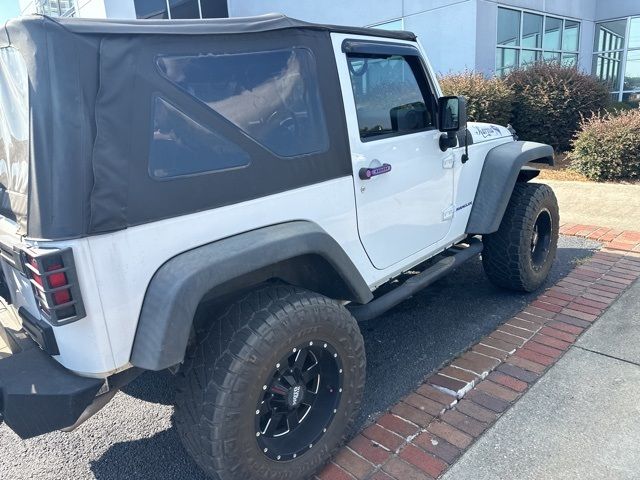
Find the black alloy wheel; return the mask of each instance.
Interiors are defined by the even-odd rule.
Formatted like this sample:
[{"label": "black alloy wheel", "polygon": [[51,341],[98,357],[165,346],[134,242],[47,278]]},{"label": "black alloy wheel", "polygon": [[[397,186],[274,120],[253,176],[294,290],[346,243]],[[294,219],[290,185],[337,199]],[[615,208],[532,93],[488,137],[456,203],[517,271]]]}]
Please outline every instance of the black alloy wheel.
[{"label": "black alloy wheel", "polygon": [[256,408],[256,435],[259,446],[266,456],[277,461],[284,461],[294,459],[308,451],[323,436],[337,411],[342,391],[342,366],[337,352],[328,342],[316,340],[292,349],[291,353],[282,358],[275,366],[269,383],[263,386],[264,394]]},{"label": "black alloy wheel", "polygon": [[532,265],[535,270],[539,270],[544,266],[550,251],[551,240],[552,236],[552,228],[553,222],[549,210],[545,208],[539,213],[534,225],[531,240],[531,259]]}]

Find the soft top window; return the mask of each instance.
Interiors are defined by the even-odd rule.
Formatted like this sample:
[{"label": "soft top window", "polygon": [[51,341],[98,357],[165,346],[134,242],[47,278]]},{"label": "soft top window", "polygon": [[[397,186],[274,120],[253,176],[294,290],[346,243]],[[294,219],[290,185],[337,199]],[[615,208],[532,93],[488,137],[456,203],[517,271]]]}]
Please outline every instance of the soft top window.
[{"label": "soft top window", "polygon": [[24,229],[26,221],[27,205],[27,189],[29,162],[29,114],[28,91],[28,78],[26,66],[22,56],[14,47],[0,48],[0,215],[18,221]]},{"label": "soft top window", "polygon": [[152,177],[160,180],[189,175],[225,170],[247,166],[250,162],[249,155],[237,145],[219,135],[192,119],[160,97],[155,97],[154,102],[154,119],[149,158],[149,172]]},{"label": "soft top window", "polygon": [[235,54],[207,54],[172,56],[158,56],[157,64],[163,76],[225,118],[262,145],[277,155],[287,157],[321,152],[328,149],[329,141],[316,78],[315,60],[310,50],[303,48]]}]

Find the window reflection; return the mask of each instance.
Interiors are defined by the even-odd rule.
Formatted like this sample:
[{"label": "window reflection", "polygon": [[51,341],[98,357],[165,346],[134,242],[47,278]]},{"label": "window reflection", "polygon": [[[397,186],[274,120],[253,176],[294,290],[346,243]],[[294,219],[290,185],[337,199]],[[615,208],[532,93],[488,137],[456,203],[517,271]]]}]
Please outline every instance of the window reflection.
[{"label": "window reflection", "polygon": [[203,54],[195,56],[160,56],[157,61],[162,74],[179,87],[202,102],[270,150],[281,156],[295,156],[323,151],[328,148],[328,138],[317,85],[314,60],[310,51],[302,47],[289,50],[223,55]]},{"label": "window reflection", "polygon": [[382,56],[359,54],[348,54],[349,68],[361,138],[368,138],[383,135],[417,132],[435,126],[432,103],[428,100],[431,96],[418,57],[406,56]]},{"label": "window reflection", "polygon": [[505,75],[515,68],[527,66],[542,60],[550,62],[560,62],[566,66],[577,66],[578,62],[580,31],[580,22],[570,19],[527,12],[506,8],[498,7],[498,14],[496,60],[496,74]]},{"label": "window reflection", "polygon": [[498,8],[498,36],[497,41],[498,45],[511,46],[518,46],[520,38],[520,12],[510,9]]},{"label": "window reflection", "polygon": [[250,161],[248,154],[237,145],[217,134],[210,129],[195,121],[160,97],[156,97],[154,101],[154,125],[149,154],[149,171],[152,177],[159,179],[164,179],[207,172],[226,170],[248,165]]}]

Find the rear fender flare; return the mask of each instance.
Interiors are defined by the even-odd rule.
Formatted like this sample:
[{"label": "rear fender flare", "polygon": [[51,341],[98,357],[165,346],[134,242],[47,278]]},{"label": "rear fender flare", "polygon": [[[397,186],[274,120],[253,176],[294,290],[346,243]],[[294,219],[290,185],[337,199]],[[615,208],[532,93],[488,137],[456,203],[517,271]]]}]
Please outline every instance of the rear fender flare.
[{"label": "rear fender flare", "polygon": [[177,364],[183,360],[197,307],[205,297],[217,288],[223,289],[230,284],[234,288],[250,287],[253,283],[276,277],[291,278],[294,285],[312,289],[332,297],[366,304],[373,296],[367,284],[351,260],[334,238],[317,225],[307,221],[295,221],[261,228],[207,244],[180,254],[170,259],[157,270],[148,286],[139,318],[130,361],[134,366],[150,370],[161,370]]}]

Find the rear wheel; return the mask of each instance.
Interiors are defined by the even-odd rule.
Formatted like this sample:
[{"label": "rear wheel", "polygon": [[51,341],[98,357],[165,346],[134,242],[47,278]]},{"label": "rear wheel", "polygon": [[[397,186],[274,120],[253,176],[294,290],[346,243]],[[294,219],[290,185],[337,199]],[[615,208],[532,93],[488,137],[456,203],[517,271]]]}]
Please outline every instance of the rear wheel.
[{"label": "rear wheel", "polygon": [[314,473],[344,440],[360,402],[365,380],[365,358],[363,342],[356,321],[342,305],[319,294],[286,285],[260,287],[233,304],[191,350],[182,370],[176,402],[175,418],[178,431],[187,450],[204,471],[223,480],[305,479]]},{"label": "rear wheel", "polygon": [[498,286],[518,291],[531,292],[542,286],[549,274],[556,254],[559,229],[559,217],[557,201],[551,188],[545,184],[517,183],[515,187],[498,231],[483,237],[484,249],[482,255],[483,267],[489,279]]}]

